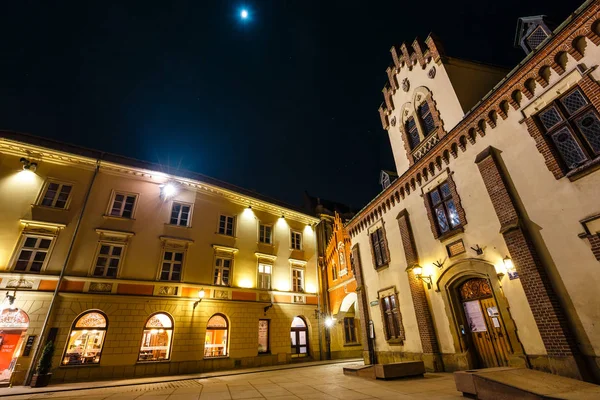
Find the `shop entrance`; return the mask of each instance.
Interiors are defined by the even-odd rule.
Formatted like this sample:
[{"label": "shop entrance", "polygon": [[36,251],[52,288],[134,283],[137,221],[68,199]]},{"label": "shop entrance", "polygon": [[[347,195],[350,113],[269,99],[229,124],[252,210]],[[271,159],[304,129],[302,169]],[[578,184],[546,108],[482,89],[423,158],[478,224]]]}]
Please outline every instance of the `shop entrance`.
[{"label": "shop entrance", "polygon": [[14,370],[18,356],[21,354],[23,345],[25,341],[27,329],[29,325],[29,319],[26,313],[18,309],[11,309],[7,308],[0,311],[0,383],[8,383]]},{"label": "shop entrance", "polygon": [[508,356],[510,347],[507,338],[506,331],[495,300],[488,280],[484,278],[472,278],[463,283],[459,288],[459,293],[466,321],[468,325],[466,329],[470,336],[482,367],[495,367],[508,365]]},{"label": "shop entrance", "polygon": [[293,318],[290,335],[291,339],[291,349],[292,357],[296,358],[308,356],[308,329],[306,323],[302,318],[297,316]]}]

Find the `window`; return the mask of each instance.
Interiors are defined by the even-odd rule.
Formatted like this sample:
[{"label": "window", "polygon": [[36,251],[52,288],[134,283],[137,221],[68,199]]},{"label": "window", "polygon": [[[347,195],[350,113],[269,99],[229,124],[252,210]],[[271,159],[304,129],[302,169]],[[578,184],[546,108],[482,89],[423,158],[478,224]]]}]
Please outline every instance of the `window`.
[{"label": "window", "polygon": [[299,268],[292,268],[292,291],[295,292],[304,292],[304,270]]},{"label": "window", "polygon": [[295,231],[291,231],[290,242],[291,240],[291,249],[296,250],[302,250],[302,234],[299,232]]},{"label": "window", "polygon": [[334,281],[338,279],[338,270],[336,264],[333,262],[331,266],[331,276]]},{"label": "window", "polygon": [[181,281],[182,270],[184,258],[184,252],[166,249],[163,253],[162,265],[161,270],[160,276],[160,280],[165,281]]},{"label": "window", "polygon": [[457,208],[452,196],[448,182],[446,181],[431,191],[428,195],[430,199],[432,210],[437,227],[440,234],[443,234],[457,227],[461,224]]},{"label": "window", "polygon": [[269,352],[269,330],[270,320],[263,319],[259,319],[258,330],[258,354],[265,354]]},{"label": "window", "polygon": [[14,268],[15,271],[31,272],[40,272],[48,259],[48,255],[53,239],[50,237],[31,236],[25,235]]},{"label": "window", "polygon": [[344,335],[345,343],[356,343],[357,341],[356,329],[355,324],[355,319],[352,317],[347,317],[343,319],[344,323]]},{"label": "window", "polygon": [[102,244],[101,242],[93,272],[93,276],[106,277],[116,277],[123,253],[124,248],[122,245]]},{"label": "window", "polygon": [[271,289],[271,283],[272,265],[268,264],[259,263],[258,268],[258,289]]},{"label": "window", "polygon": [[73,325],[68,339],[68,343],[63,356],[62,363],[64,365],[99,364],[105,336],[107,329],[107,320],[105,315],[99,311],[88,311],[77,318]]},{"label": "window", "polygon": [[44,206],[62,209],[65,209],[69,200],[72,188],[72,185],[68,184],[64,184],[55,182],[49,182],[47,186],[44,194],[40,204]]},{"label": "window", "polygon": [[539,113],[538,116],[548,141],[552,143],[558,152],[564,164],[568,170],[574,169],[589,160],[600,155],[600,120],[596,111],[580,89],[575,89],[554,102],[547,108]]},{"label": "window", "polygon": [[418,112],[421,120],[423,124],[424,136],[427,137],[435,129],[435,125],[433,117],[427,101],[425,101],[420,105],[418,107]]},{"label": "window", "polygon": [[380,227],[370,234],[371,242],[375,264],[375,268],[379,268],[388,264],[389,260],[387,248],[387,245],[383,228]]},{"label": "window", "polygon": [[223,235],[232,236],[234,235],[234,222],[235,218],[232,216],[220,215],[218,233]]},{"label": "window", "polygon": [[343,242],[339,242],[338,245],[338,255],[340,266],[340,277],[346,275],[347,275],[347,268],[346,263],[345,248]]},{"label": "window", "polygon": [[172,206],[170,221],[170,225],[184,226],[186,227],[190,225],[191,219],[191,206],[187,204],[180,203],[174,202]]},{"label": "window", "polygon": [[272,244],[272,227],[273,226],[260,224],[259,227],[259,242],[261,243],[268,244]]},{"label": "window", "polygon": [[411,150],[415,148],[420,142],[420,137],[418,129],[414,117],[410,116],[406,123],[406,130],[409,143]]},{"label": "window", "polygon": [[142,341],[139,352],[138,361],[162,361],[169,360],[173,333],[173,320],[167,313],[157,313],[149,317],[145,325],[142,337]]},{"label": "window", "polygon": [[215,260],[214,283],[215,285],[228,286],[230,282],[230,276],[232,260],[233,259],[217,257]]},{"label": "window", "polygon": [[227,349],[228,347],[228,322],[225,316],[221,314],[215,314],[208,321],[205,339],[204,358],[219,357],[224,357],[228,355]]},{"label": "window", "polygon": [[391,294],[380,298],[381,309],[383,315],[386,338],[388,340],[395,339],[404,340],[404,333],[397,300],[397,296],[395,294]]},{"label": "window", "polygon": [[115,193],[113,199],[112,204],[110,210],[110,216],[120,217],[125,218],[132,218],[137,195],[126,194],[122,193]]}]

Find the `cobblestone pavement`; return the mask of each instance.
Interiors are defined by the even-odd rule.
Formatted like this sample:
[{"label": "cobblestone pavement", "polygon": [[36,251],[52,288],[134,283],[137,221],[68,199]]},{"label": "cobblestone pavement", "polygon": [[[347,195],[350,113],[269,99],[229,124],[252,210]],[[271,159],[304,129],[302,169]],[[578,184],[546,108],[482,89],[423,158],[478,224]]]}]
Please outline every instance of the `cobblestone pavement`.
[{"label": "cobblestone pavement", "polygon": [[89,389],[9,396],[6,400],[71,399],[102,400],[218,400],[241,399],[271,399],[275,400],[302,399],[314,400],[327,399],[388,399],[392,400],[419,399],[453,399],[462,398],[461,393],[456,391],[452,375],[448,373],[427,373],[424,378],[412,378],[390,381],[377,381],[364,378],[345,376],[342,371],[344,364],[334,364],[282,370],[250,373],[202,379],[193,379],[178,381],[93,389]]}]

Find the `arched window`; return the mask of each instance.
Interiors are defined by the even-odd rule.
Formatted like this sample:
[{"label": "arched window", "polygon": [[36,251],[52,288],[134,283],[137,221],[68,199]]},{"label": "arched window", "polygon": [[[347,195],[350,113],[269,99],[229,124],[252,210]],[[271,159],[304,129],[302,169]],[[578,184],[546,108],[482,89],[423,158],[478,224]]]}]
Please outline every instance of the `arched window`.
[{"label": "arched window", "polygon": [[162,361],[169,360],[172,340],[173,328],[173,320],[168,314],[160,312],[150,316],[145,325],[139,354],[138,361]]},{"label": "arched window", "polygon": [[105,314],[97,310],[93,310],[80,315],[74,322],[69,337],[68,343],[63,356],[62,365],[68,365],[93,364],[99,364],[104,340],[106,333],[108,324]]},{"label": "arched window", "polygon": [[299,316],[295,316],[292,322],[290,334],[291,340],[291,350],[293,358],[302,357],[308,356],[308,328],[303,318]]},{"label": "arched window", "polygon": [[228,347],[228,322],[226,317],[222,314],[215,314],[208,321],[205,339],[205,345],[204,356],[205,358],[218,357],[224,357],[228,355],[227,351]]},{"label": "arched window", "polygon": [[409,117],[406,123],[406,132],[411,150],[415,148],[420,142],[421,140],[416,122],[413,116]]},{"label": "arched window", "polygon": [[418,110],[419,116],[422,122],[422,125],[424,137],[427,137],[435,128],[435,123],[427,100],[426,100],[418,106]]},{"label": "arched window", "polygon": [[342,242],[339,242],[338,247],[339,258],[340,266],[341,269],[346,269],[346,265],[345,252],[344,246]]}]

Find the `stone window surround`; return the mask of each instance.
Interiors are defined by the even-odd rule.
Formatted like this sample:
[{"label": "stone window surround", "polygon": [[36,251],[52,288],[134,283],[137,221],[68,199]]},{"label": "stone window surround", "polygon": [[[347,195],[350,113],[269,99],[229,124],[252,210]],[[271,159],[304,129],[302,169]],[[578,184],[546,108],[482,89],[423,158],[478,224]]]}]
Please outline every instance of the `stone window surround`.
[{"label": "stone window surround", "polygon": [[[68,211],[73,197],[73,190],[75,186],[74,182],[48,177],[44,183],[36,201],[35,206],[40,207],[51,208],[55,210],[61,210]],[[70,186],[71,188],[66,201],[64,207],[48,206],[42,204],[49,187],[49,184],[58,184],[60,189],[64,186]],[[59,194],[60,190],[59,190],[53,200],[53,204],[55,204]]]},{"label": "stone window surround", "polygon": [[[382,320],[382,327],[385,335],[385,339],[388,344],[393,345],[403,345],[406,335],[403,324],[402,314],[400,308],[398,292],[395,285],[389,287],[380,289],[377,293],[377,298],[379,301],[379,308]],[[396,302],[396,306],[398,318],[399,330],[400,336],[396,338],[388,338],[386,320],[386,316],[383,307],[383,297],[395,296]]]},{"label": "stone window surround", "polygon": [[[369,242],[369,246],[372,258],[373,267],[376,271],[380,271],[385,269],[389,267],[391,261],[388,242],[387,240],[387,236],[385,228],[385,223],[382,218],[381,218],[372,225],[367,231],[368,240]],[[387,264],[378,267],[377,265],[375,253],[371,241],[371,234],[375,232],[375,231],[381,227],[383,234],[385,247],[385,251],[387,256]]]}]

